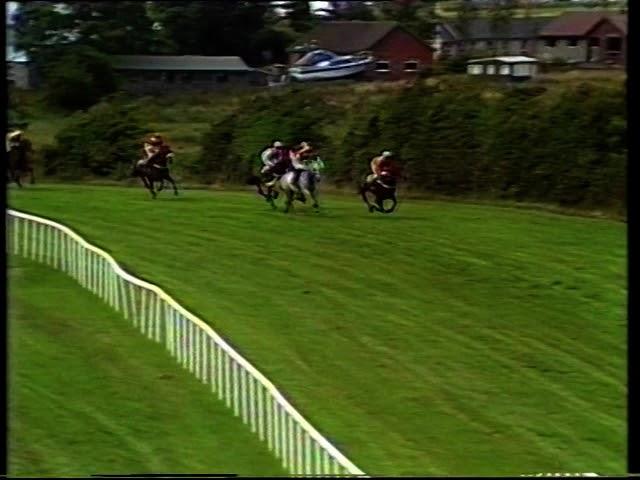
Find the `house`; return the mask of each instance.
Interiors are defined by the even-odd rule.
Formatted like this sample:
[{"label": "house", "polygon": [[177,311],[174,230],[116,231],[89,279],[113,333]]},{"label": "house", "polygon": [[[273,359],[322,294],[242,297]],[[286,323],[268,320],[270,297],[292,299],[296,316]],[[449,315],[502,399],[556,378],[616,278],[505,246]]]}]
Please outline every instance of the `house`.
[{"label": "house", "polygon": [[605,12],[571,12],[563,15],[552,21],[541,30],[539,36],[539,48],[540,58],[547,61],[555,59],[561,59],[570,63],[583,64],[606,64],[625,65],[627,48],[627,14],[612,14]]},{"label": "house", "polygon": [[444,22],[437,26],[436,33],[437,41],[440,46],[439,56],[450,57],[465,55],[474,55],[490,53],[496,55],[536,55],[538,33],[549,20],[543,17],[534,17],[530,18],[514,18],[505,23],[495,24],[488,18],[480,18],[469,20],[465,25],[454,22]]},{"label": "house", "polygon": [[395,80],[415,78],[417,74],[431,67],[433,63],[434,49],[429,45],[413,34],[394,22],[380,21],[330,21],[321,23],[305,36],[303,43],[296,48],[291,49],[290,62],[292,64],[308,51],[315,48],[323,49],[344,55],[353,54],[366,51],[371,53],[376,60],[375,68],[365,73],[364,78],[375,80]]},{"label": "house", "polygon": [[496,57],[471,60],[467,62],[467,73],[470,75],[475,75],[494,76],[498,78],[503,78],[511,80],[526,80],[536,75],[538,71],[538,60],[532,57],[520,56],[505,56],[503,57]]},{"label": "house", "polygon": [[162,56],[140,55],[113,55],[112,62],[114,69],[124,80],[123,89],[135,93],[148,93],[174,91],[197,90],[204,91],[217,90],[233,87],[240,87],[263,86],[267,84],[265,72],[250,67],[238,56]]}]

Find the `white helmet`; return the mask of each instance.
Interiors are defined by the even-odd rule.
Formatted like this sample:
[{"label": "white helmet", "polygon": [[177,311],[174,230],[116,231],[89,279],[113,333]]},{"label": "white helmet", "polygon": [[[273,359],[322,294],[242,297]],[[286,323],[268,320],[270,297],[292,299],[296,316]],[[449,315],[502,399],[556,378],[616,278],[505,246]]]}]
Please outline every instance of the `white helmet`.
[{"label": "white helmet", "polygon": [[273,143],[273,147],[276,148],[282,147],[283,145],[280,141],[276,141]]},{"label": "white helmet", "polygon": [[382,153],[382,157],[390,157],[392,154],[392,152],[388,151],[383,151]]}]

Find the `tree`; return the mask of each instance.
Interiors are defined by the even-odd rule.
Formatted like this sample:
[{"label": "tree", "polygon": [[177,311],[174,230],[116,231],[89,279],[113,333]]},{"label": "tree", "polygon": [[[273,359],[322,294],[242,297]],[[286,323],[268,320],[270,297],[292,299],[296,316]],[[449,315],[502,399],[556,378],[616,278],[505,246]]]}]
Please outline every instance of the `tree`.
[{"label": "tree", "polygon": [[437,18],[435,11],[435,2],[431,0],[416,0],[412,1],[390,1],[380,2],[379,8],[380,16],[385,20],[395,21],[424,41],[431,41],[434,35]]},{"label": "tree", "polygon": [[90,47],[84,46],[71,46],[61,50],[60,57],[48,64],[46,74],[48,79],[46,87],[46,97],[49,103],[55,106],[71,110],[88,108],[105,95],[115,92],[117,88],[117,80],[107,56]]},{"label": "tree", "polygon": [[489,11],[490,27],[493,36],[498,37],[505,36],[510,28],[510,23],[514,14],[513,10],[517,6],[515,0],[492,0]]},{"label": "tree", "polygon": [[113,176],[123,178],[129,175],[133,164],[140,152],[140,141],[144,134],[139,119],[125,106],[119,101],[107,103],[100,103],[85,113],[78,113],[73,116],[69,126],[56,135],[56,146],[52,149],[48,149],[45,159],[45,170],[50,174],[60,174],[76,177],[87,174],[99,176]]},{"label": "tree", "polygon": [[65,3],[37,2],[26,2],[20,5],[16,25],[16,43],[18,48],[26,51],[30,58],[40,66],[44,66],[56,56],[61,46],[76,45],[88,46],[106,54],[142,54],[151,52],[154,37],[153,24],[147,13],[145,2],[131,2],[123,1],[87,2],[80,1]]}]

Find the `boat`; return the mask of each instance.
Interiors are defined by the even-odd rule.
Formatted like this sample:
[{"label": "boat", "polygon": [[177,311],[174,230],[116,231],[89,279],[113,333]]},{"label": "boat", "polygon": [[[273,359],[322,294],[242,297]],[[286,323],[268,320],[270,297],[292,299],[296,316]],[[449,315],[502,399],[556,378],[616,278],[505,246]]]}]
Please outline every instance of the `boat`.
[{"label": "boat", "polygon": [[288,70],[290,77],[297,81],[322,80],[327,80],[344,78],[359,74],[364,71],[373,66],[374,60],[373,56],[366,54],[341,56],[327,50],[312,50],[297,61]]}]

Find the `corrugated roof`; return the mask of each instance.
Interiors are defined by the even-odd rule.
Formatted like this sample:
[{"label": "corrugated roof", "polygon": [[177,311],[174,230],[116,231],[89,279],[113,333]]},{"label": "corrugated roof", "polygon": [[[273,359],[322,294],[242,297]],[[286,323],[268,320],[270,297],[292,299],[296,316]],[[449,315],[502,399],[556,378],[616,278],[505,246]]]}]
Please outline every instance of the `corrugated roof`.
[{"label": "corrugated roof", "polygon": [[369,50],[379,41],[391,31],[399,25],[395,22],[375,21],[334,21],[321,23],[305,36],[303,42],[309,42],[315,39],[318,47],[342,54],[355,52]]},{"label": "corrugated roof", "polygon": [[605,12],[570,12],[562,15],[551,22],[542,29],[540,33],[541,36],[581,36],[585,35],[603,19],[607,18],[625,33],[627,32],[627,26],[626,15],[610,15]]},{"label": "corrugated roof", "polygon": [[240,57],[234,56],[162,56],[140,55],[112,55],[112,61],[115,68],[119,69],[142,70],[166,70],[235,71],[254,71]]},{"label": "corrugated roof", "polygon": [[501,25],[497,28],[494,28],[490,19],[486,18],[481,18],[470,20],[466,28],[466,35],[463,35],[460,28],[453,22],[448,22],[442,25],[447,28],[456,39],[461,40],[510,39],[522,39],[533,38],[537,36],[539,31],[549,22],[549,19],[544,17],[535,17],[533,18],[515,18]]}]

